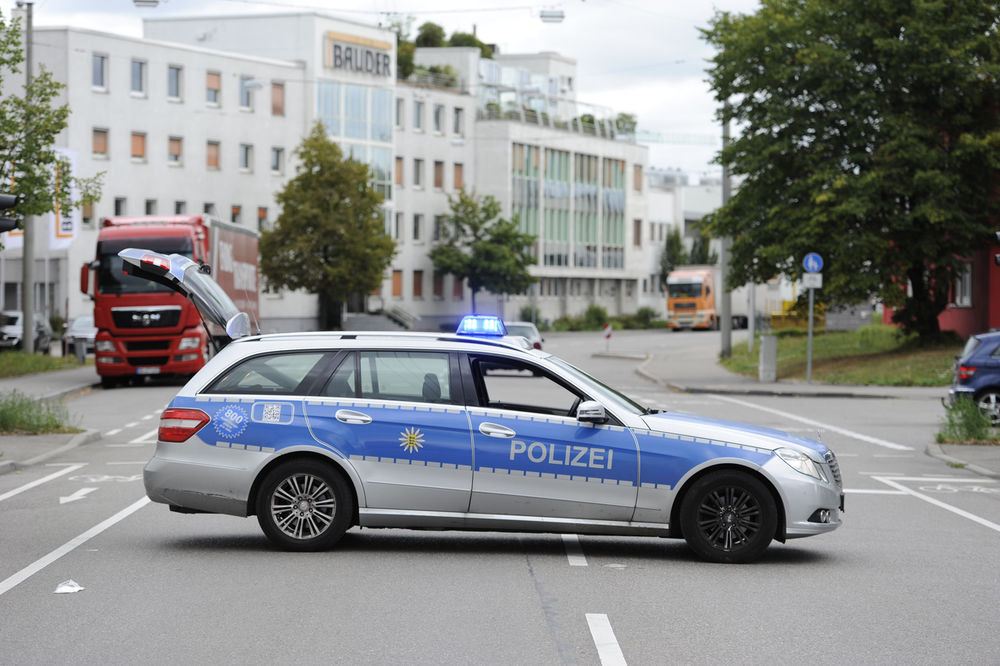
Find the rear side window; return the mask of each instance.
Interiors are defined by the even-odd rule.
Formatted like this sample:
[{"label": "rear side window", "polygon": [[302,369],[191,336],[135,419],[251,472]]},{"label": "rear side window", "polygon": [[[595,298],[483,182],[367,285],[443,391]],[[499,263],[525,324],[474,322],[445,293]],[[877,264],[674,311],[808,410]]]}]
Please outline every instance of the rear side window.
[{"label": "rear side window", "polygon": [[449,354],[445,352],[400,351],[362,351],[350,354],[332,375],[322,394],[331,397],[353,397],[365,399],[441,403],[453,403],[456,390],[452,385]]},{"label": "rear side window", "polygon": [[306,381],[312,371],[324,356],[324,352],[289,353],[257,356],[247,359],[233,367],[223,375],[208,389],[206,393],[268,394],[304,394],[310,382]]}]

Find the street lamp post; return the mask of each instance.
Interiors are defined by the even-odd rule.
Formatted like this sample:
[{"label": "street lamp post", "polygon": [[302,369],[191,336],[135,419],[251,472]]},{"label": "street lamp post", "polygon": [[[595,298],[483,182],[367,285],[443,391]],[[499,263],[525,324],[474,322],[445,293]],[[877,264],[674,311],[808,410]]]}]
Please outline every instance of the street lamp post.
[{"label": "street lamp post", "polygon": [[[33,217],[25,214],[24,219],[22,258],[22,348],[25,353],[33,353],[35,332],[34,319],[34,238]],[[17,8],[26,8],[25,39],[25,68],[26,74],[25,95],[27,100],[32,79],[33,3],[22,0],[17,0]]]}]

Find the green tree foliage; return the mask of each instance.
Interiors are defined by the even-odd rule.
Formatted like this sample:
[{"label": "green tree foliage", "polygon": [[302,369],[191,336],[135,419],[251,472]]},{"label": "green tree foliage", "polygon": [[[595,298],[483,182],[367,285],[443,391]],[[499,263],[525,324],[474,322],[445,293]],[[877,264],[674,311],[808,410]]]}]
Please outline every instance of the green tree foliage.
[{"label": "green tree foliage", "polygon": [[455,32],[450,37],[447,45],[451,47],[472,47],[479,48],[481,53],[481,57],[485,59],[492,59],[493,55],[491,47],[480,40],[475,34],[467,33]]},{"label": "green tree foliage", "polygon": [[633,114],[621,112],[615,117],[615,128],[619,133],[631,135],[635,133],[637,128],[637,117]]},{"label": "green tree foliage", "polygon": [[411,75],[414,69],[414,52],[415,46],[413,42],[409,40],[410,29],[415,17],[396,15],[389,24],[396,34],[396,57],[397,79],[405,80]]},{"label": "green tree foliage", "polygon": [[705,229],[699,229],[695,234],[693,239],[688,261],[692,264],[713,265],[718,263],[718,254],[710,250],[710,242],[711,238]]},{"label": "green tree foliage", "polygon": [[497,294],[524,292],[536,279],[528,273],[528,267],[536,262],[528,250],[535,240],[534,236],[520,232],[517,220],[499,219],[500,205],[491,195],[480,200],[463,189],[455,196],[449,196],[450,214],[446,217],[442,226],[442,242],[433,249],[429,255],[436,270],[466,280],[472,292],[472,310],[476,312],[476,294],[481,288]]},{"label": "green tree foliage", "polygon": [[[14,215],[41,215],[55,210],[68,211],[83,203],[95,202],[100,196],[103,172],[89,178],[72,178],[69,161],[55,150],[56,136],[65,129],[70,112],[68,105],[54,106],[57,97],[64,86],[53,79],[52,74],[40,66],[27,89],[22,85],[24,56],[22,45],[20,20],[5,21],[0,14],[0,88],[17,93],[0,95],[0,191],[21,195],[23,199],[13,212]],[[72,197],[74,190],[79,193],[78,199]]]},{"label": "green tree foliage", "polygon": [[667,282],[667,278],[672,271],[676,270],[679,266],[690,263],[688,254],[685,250],[681,233],[678,228],[674,227],[668,233],[660,257],[660,282],[661,286],[666,286]]},{"label": "green tree foliage", "polygon": [[270,286],[287,289],[302,289],[318,295],[320,304],[320,326],[325,329],[341,328],[341,305],[352,292],[367,293],[378,287],[395,251],[395,242],[384,233],[384,215],[382,209],[382,195],[371,188],[369,166],[344,157],[339,147],[329,139],[318,122],[295,151],[299,161],[295,175],[276,196],[281,212],[272,229],[263,231],[260,238],[261,272]]},{"label": "green tree foliage", "polygon": [[445,46],[445,31],[440,25],[430,22],[426,22],[418,28],[418,33],[415,42],[415,47],[441,47]]},{"label": "green tree foliage", "polygon": [[712,235],[732,237],[731,285],[767,280],[777,274],[798,277],[804,254],[815,250],[825,258],[823,298],[830,304],[859,302],[876,293],[897,310],[894,320],[926,341],[939,335],[938,316],[948,302],[949,287],[971,253],[985,246],[1000,208],[997,173],[1000,166],[1000,43],[997,2],[988,0],[764,0],[756,14],[739,16],[718,12],[702,35],[718,51],[708,72],[718,103],[730,102],[728,114],[739,129],[739,137],[723,150],[719,159],[745,178],[729,204],[710,217]]}]

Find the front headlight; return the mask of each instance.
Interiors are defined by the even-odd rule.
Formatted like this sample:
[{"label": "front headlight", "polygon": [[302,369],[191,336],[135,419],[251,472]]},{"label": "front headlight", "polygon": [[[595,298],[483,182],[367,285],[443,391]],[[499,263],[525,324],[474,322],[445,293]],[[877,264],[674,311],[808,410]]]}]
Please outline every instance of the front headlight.
[{"label": "front headlight", "polygon": [[114,342],[109,340],[101,340],[96,342],[96,351],[101,352],[112,352],[116,351]]},{"label": "front headlight", "polygon": [[200,345],[200,337],[185,337],[180,340],[180,342],[178,346],[178,350],[193,349],[197,349]]},{"label": "front headlight", "polygon": [[797,450],[789,448],[780,448],[775,451],[775,454],[795,470],[806,475],[823,481],[827,481],[823,472],[822,468],[818,465],[809,457]]}]

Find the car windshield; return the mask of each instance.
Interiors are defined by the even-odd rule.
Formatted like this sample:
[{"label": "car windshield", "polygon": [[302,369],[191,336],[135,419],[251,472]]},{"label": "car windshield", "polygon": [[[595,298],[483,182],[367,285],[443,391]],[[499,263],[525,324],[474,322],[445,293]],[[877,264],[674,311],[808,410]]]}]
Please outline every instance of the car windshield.
[{"label": "car windshield", "polygon": [[87,316],[81,316],[74,320],[70,326],[69,330],[73,331],[86,330],[94,327],[93,317]]},{"label": "car windshield", "polygon": [[180,237],[157,238],[151,237],[136,237],[134,238],[118,238],[100,241],[97,250],[99,265],[97,271],[98,292],[108,294],[170,292],[169,288],[156,282],[125,274],[122,269],[122,260],[118,255],[119,251],[129,248],[141,248],[164,254],[177,253],[190,258],[194,255],[190,237]]},{"label": "car windshield", "polygon": [[702,281],[696,281],[674,282],[672,280],[668,285],[668,289],[669,297],[673,298],[692,297],[700,297],[702,294]]},{"label": "car windshield", "polygon": [[505,326],[509,335],[513,335],[522,336],[530,339],[536,336],[535,332],[533,331],[531,327],[522,325],[511,325],[509,324]]},{"label": "car windshield", "polygon": [[578,386],[591,393],[595,393],[611,405],[607,405],[634,415],[643,415],[652,413],[652,411],[629,398],[623,394],[560,358],[552,356],[548,359],[573,376]]},{"label": "car windshield", "polygon": [[10,326],[17,325],[19,321],[20,317],[19,315],[7,313],[2,313],[4,314],[0,314],[0,325],[5,326]]}]

